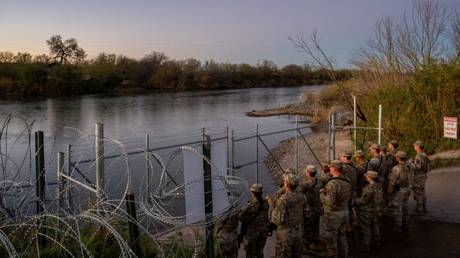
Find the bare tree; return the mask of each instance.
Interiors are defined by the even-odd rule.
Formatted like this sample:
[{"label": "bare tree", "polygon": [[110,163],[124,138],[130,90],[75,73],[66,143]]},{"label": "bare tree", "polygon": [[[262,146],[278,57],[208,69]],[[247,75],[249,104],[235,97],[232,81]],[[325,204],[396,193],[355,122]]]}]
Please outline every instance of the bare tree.
[{"label": "bare tree", "polygon": [[14,61],[14,54],[11,52],[5,51],[7,52],[0,52],[0,63],[10,63]]},{"label": "bare tree", "polygon": [[[289,39],[292,43],[295,48],[304,53],[312,60],[311,65],[326,70],[331,81],[337,82],[336,72],[335,74],[336,69],[332,58],[326,54],[326,51],[322,48],[318,34],[317,30],[314,30],[308,39],[302,34],[297,34],[296,37],[289,37]],[[341,84],[337,84],[344,99],[349,107],[353,110],[353,105],[351,101],[351,96],[349,92],[347,92]],[[358,104],[357,111],[357,116],[364,121],[368,121]]]},{"label": "bare tree", "polygon": [[49,47],[50,52],[50,56],[52,56],[56,63],[61,64],[67,63],[72,61],[79,62],[83,61],[86,56],[86,52],[82,48],[78,46],[78,43],[76,39],[72,38],[64,40],[62,38],[60,35],[53,35],[50,39],[46,41]]},{"label": "bare tree", "polygon": [[33,63],[42,64],[49,64],[51,62],[51,58],[47,55],[45,54],[42,54],[34,56],[33,61]]},{"label": "bare tree", "polygon": [[438,1],[430,0],[422,0],[418,1],[414,1],[412,12],[410,15],[405,14],[402,19],[397,39],[397,47],[401,59],[401,63],[407,71],[414,71],[423,65],[428,64],[438,59],[446,58],[446,51],[443,45],[443,41],[446,37],[447,27],[450,15],[447,6]]},{"label": "bare tree", "polygon": [[451,31],[450,36],[451,44],[454,50],[453,53],[452,61],[456,63],[460,62],[460,14],[456,9],[453,14],[451,27]]}]

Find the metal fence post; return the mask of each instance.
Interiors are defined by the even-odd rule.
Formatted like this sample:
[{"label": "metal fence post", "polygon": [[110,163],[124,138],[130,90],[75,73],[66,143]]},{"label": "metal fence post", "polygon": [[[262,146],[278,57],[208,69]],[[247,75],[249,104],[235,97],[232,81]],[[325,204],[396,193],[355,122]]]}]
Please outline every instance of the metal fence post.
[{"label": "metal fence post", "polygon": [[355,96],[353,96],[353,130],[354,138],[353,136],[354,142],[354,149],[356,152],[357,148],[357,114],[357,101]]},{"label": "metal fence post", "polygon": [[232,176],[235,176],[235,170],[234,172],[235,166],[235,153],[234,149],[235,151],[234,136],[234,131],[232,128],[231,133],[231,162]]},{"label": "metal fence post", "polygon": [[331,138],[331,143],[332,143],[331,147],[331,151],[332,157],[331,155],[331,160],[335,160],[336,158],[336,125],[335,127],[336,121],[336,113],[334,112],[331,117],[331,133],[332,131]]},{"label": "metal fence post", "polygon": [[96,157],[95,157],[96,179],[96,188],[98,193],[97,197],[99,201],[102,197],[103,199],[104,183],[104,130],[103,126],[104,127],[103,123],[99,122],[97,122],[95,128],[95,151]]},{"label": "metal fence post", "polygon": [[[44,210],[45,196],[45,165],[44,142],[44,135],[43,131],[36,131],[35,134],[35,155],[36,177],[36,196],[37,194],[36,210],[37,214],[41,214]],[[42,236],[46,234],[46,229],[44,226],[44,222],[41,218],[39,222],[38,230],[40,234],[37,235],[38,241],[39,246],[44,247],[48,241]]]},{"label": "metal fence post", "polygon": [[295,121],[296,132],[295,139],[295,171],[297,175],[298,173],[298,161],[299,155],[298,136],[299,135],[298,132],[298,117],[296,114]]},{"label": "metal fence post", "polygon": [[44,207],[43,207],[45,199],[45,178],[44,161],[45,163],[44,156],[44,135],[42,131],[36,131],[35,134],[35,154],[36,176],[36,190],[37,200],[36,211],[38,215],[44,211]]},{"label": "metal fence post", "polygon": [[145,139],[145,169],[147,185],[147,201],[150,201],[150,197],[151,191],[150,187],[151,183],[151,178],[149,156],[150,143],[150,139],[149,134],[146,134]]},{"label": "metal fence post", "polygon": [[[68,144],[67,146],[66,155],[66,160],[67,174],[70,178],[72,176],[71,151],[71,149],[72,145]],[[68,208],[71,213],[72,213],[73,209],[72,200],[72,182],[71,182],[68,180],[66,181],[67,193]]]},{"label": "metal fence post", "polygon": [[[214,226],[212,222],[213,210],[212,187],[212,175],[211,164],[207,160],[203,159],[204,183],[205,210],[206,234],[206,257],[210,258],[214,257],[214,238],[213,234]],[[206,157],[210,162],[211,158],[211,138],[207,135],[203,134],[203,146],[202,144],[203,156]]]},{"label": "metal fence post", "polygon": [[57,196],[58,200],[60,213],[65,210],[64,199],[64,178],[60,176],[62,175],[60,174],[64,172],[64,170],[65,154],[63,152],[59,152],[57,156],[57,166],[56,168],[57,172],[58,188],[58,192]]},{"label": "metal fence post", "polygon": [[382,106],[380,103],[379,107],[378,116],[378,144],[381,145],[382,126]]},{"label": "metal fence post", "polygon": [[256,128],[256,183],[260,182],[259,181],[259,146],[259,126],[257,123]]},{"label": "metal fence post", "polygon": [[134,252],[137,256],[140,256],[140,249],[138,239],[139,241],[139,231],[137,223],[137,218],[134,194],[132,193],[127,193],[125,197],[126,206],[128,215],[129,215],[129,219],[128,223],[129,229],[130,241],[129,243],[130,247]]}]

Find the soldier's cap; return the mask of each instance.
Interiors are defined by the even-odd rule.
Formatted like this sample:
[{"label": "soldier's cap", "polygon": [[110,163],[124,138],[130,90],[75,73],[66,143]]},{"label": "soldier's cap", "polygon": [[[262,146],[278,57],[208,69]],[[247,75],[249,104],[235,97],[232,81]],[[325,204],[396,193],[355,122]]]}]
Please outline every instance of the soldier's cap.
[{"label": "soldier's cap", "polygon": [[398,145],[398,141],[394,140],[392,140],[388,143],[394,146]]},{"label": "soldier's cap", "polygon": [[251,184],[250,191],[256,193],[261,193],[263,192],[263,188],[262,184],[256,183],[252,185]]},{"label": "soldier's cap", "polygon": [[335,160],[331,161],[330,165],[328,166],[332,168],[332,167],[339,168],[337,169],[342,170],[343,166],[343,165],[342,161],[338,160]]},{"label": "soldier's cap", "polygon": [[412,145],[421,146],[419,147],[424,147],[424,145],[423,141],[418,140]]},{"label": "soldier's cap", "polygon": [[354,157],[359,157],[357,156],[363,157],[364,156],[364,152],[361,150],[357,150],[356,152],[355,150]]},{"label": "soldier's cap", "polygon": [[376,150],[380,149],[380,146],[379,145],[374,143],[375,144],[371,144],[369,148],[370,149],[375,149]]},{"label": "soldier's cap", "polygon": [[299,180],[297,176],[293,174],[286,174],[285,176],[285,180],[286,180],[288,184],[294,187],[295,187],[299,184]]},{"label": "soldier's cap", "polygon": [[317,168],[313,165],[307,165],[306,170],[309,172],[313,173],[317,173]]},{"label": "soldier's cap", "polygon": [[369,171],[367,172],[363,175],[368,176],[374,179],[378,178],[378,173],[375,171]]},{"label": "soldier's cap", "polygon": [[398,151],[396,154],[396,156],[400,157],[402,159],[406,159],[407,157],[406,152],[402,151]]},{"label": "soldier's cap", "polygon": [[351,158],[352,157],[352,153],[347,151],[343,152],[342,152],[341,156],[344,157]]}]

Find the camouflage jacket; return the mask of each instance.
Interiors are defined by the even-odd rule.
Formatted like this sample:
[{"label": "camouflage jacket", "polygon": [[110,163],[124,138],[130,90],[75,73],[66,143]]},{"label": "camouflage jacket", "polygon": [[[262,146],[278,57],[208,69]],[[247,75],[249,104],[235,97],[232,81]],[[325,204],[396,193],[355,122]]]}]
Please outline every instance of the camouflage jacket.
[{"label": "camouflage jacket", "polygon": [[366,184],[367,182],[365,178],[364,179],[364,175],[367,171],[367,162],[363,162],[358,164],[359,163],[354,164],[355,167],[357,172],[357,194],[360,195],[362,191],[362,189]]},{"label": "camouflage jacket", "polygon": [[383,176],[382,162],[382,158],[379,154],[379,156],[371,158],[368,163],[368,167],[367,170],[369,171],[373,171],[377,172],[379,176]]},{"label": "camouflage jacket", "polygon": [[355,205],[357,210],[365,211],[373,213],[377,212],[376,211],[376,200],[379,190],[379,185],[376,183],[372,183],[374,184],[369,184],[364,187],[362,191],[362,193],[360,197],[355,199]]},{"label": "camouflage jacket", "polygon": [[428,173],[429,167],[429,160],[427,154],[423,152],[419,153],[418,153],[415,158],[412,162],[408,162],[410,169],[412,169],[415,175],[425,175]]},{"label": "camouflage jacket", "polygon": [[319,178],[316,177],[312,179],[307,179],[303,180],[300,184],[300,188],[301,190],[305,195],[310,208],[312,213],[316,214],[320,214],[322,213],[322,209],[321,202],[319,196],[319,192],[322,187],[322,184]]},{"label": "camouflage jacket", "polygon": [[389,194],[393,194],[397,192],[400,188],[404,188],[408,187],[413,184],[414,180],[413,172],[409,169],[406,163],[401,163],[394,167],[393,167],[389,175],[388,192]]},{"label": "camouflage jacket", "polygon": [[393,162],[392,167],[396,166],[398,163],[396,159],[396,157],[398,150],[396,149],[393,150],[388,152],[387,155],[389,155],[391,158]]},{"label": "camouflage jacket", "polygon": [[341,175],[338,177],[333,177],[325,186],[320,194],[320,199],[325,213],[336,211],[348,210],[348,202],[351,196],[351,185],[348,179]]},{"label": "camouflage jacket", "polygon": [[266,234],[269,223],[268,211],[269,209],[268,201],[264,198],[261,206],[259,202],[256,198],[252,198],[245,207],[241,210],[239,217],[242,223],[245,223],[247,228],[247,234],[248,236],[252,235],[256,235],[260,233]]},{"label": "camouflage jacket", "polygon": [[382,170],[381,172],[382,176],[387,177],[389,174],[394,165],[393,164],[393,155],[390,153],[388,153],[381,157],[382,162],[381,169]]},{"label": "camouflage jacket", "polygon": [[273,209],[271,221],[276,225],[277,225],[278,229],[287,229],[294,228],[303,227],[304,220],[310,218],[310,211],[307,200],[304,194],[299,192],[287,192],[278,199],[275,204]]},{"label": "camouflage jacket", "polygon": [[349,163],[344,163],[343,166],[343,172],[342,172],[345,177],[348,178],[352,188],[352,191],[355,192],[357,191],[357,170],[356,168],[353,164]]}]

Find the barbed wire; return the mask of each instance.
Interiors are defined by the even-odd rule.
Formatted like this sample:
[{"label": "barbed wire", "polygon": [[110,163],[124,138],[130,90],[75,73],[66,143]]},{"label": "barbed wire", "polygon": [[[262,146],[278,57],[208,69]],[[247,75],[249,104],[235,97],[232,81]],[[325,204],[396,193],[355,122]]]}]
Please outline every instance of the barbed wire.
[{"label": "barbed wire", "polygon": [[[126,224],[132,223],[137,226],[143,238],[154,244],[155,251],[159,257],[174,257],[187,256],[181,248],[184,243],[176,236],[178,232],[187,231],[193,237],[191,249],[195,255],[201,252],[203,228],[224,216],[236,214],[247,197],[248,182],[241,177],[231,176],[231,168],[220,168],[196,149],[190,146],[181,146],[168,151],[167,155],[142,148],[127,150],[127,144],[141,143],[140,139],[130,138],[119,140],[107,137],[103,139],[106,153],[101,157],[95,157],[94,144],[95,135],[87,134],[75,128],[65,127],[61,133],[71,133],[76,136],[72,140],[71,160],[66,175],[73,178],[76,182],[62,181],[57,176],[57,155],[59,148],[55,135],[47,136],[44,145],[46,152],[45,173],[47,180],[45,187],[46,197],[43,201],[39,199],[35,191],[37,184],[33,168],[34,158],[40,150],[33,150],[32,137],[34,121],[29,121],[16,114],[7,114],[0,130],[0,167],[1,171],[0,186],[0,254],[12,257],[38,257],[49,249],[44,248],[40,241],[45,241],[56,252],[66,257],[94,257],[96,251],[89,240],[99,241],[101,231],[105,240],[111,239],[116,246],[119,257],[137,257],[125,232]],[[188,221],[188,216],[201,213],[210,203],[182,212],[177,207],[183,206],[186,193],[191,189],[202,186],[208,179],[218,183],[214,191],[227,193],[228,207],[192,222]],[[183,167],[177,165],[178,161],[186,152],[207,163],[212,169],[220,172],[207,178],[193,180],[189,182],[171,182],[179,177]],[[136,192],[135,205],[137,209],[138,221],[131,217],[123,207],[126,201],[124,197],[133,190],[133,172],[140,172],[131,165],[129,152],[136,151],[144,154],[150,174],[144,173]],[[107,179],[103,192],[103,198],[99,198],[86,189],[78,186],[77,181],[90,188],[96,188],[90,181],[94,178],[95,161],[84,163],[80,161],[100,158],[106,160],[105,169],[113,173]],[[24,127],[19,133],[9,134],[9,127],[14,123],[16,127],[20,124]],[[43,211],[37,214],[34,204],[43,207]],[[157,179],[154,184],[147,180],[147,176]],[[62,200],[65,196],[66,205],[62,206]],[[190,132],[194,137],[199,134]],[[72,199],[67,198],[70,192]]]}]

